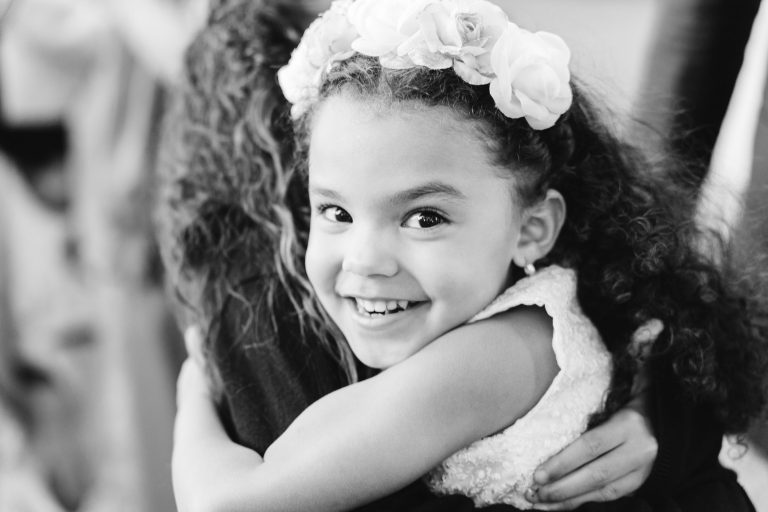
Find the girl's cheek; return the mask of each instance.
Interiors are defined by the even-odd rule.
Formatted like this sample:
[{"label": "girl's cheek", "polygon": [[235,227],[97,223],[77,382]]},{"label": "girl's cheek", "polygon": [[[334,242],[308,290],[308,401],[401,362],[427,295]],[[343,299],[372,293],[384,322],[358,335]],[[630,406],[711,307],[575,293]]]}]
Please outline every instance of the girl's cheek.
[{"label": "girl's cheek", "polygon": [[311,234],[305,258],[305,265],[308,278],[316,292],[320,292],[329,285],[327,283],[333,281],[334,267],[334,260],[337,259],[333,246],[325,243],[322,236],[313,236]]},{"label": "girl's cheek", "polygon": [[308,278],[313,287],[317,288],[318,272],[318,262],[317,260],[318,256],[314,237],[310,234],[309,242],[305,256],[305,267]]}]

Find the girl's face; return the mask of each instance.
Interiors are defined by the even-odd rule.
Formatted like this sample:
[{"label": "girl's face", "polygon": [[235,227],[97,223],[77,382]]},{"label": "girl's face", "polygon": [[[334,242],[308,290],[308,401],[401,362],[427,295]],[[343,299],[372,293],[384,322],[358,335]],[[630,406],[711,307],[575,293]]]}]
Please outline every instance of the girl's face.
[{"label": "girl's face", "polygon": [[307,274],[324,308],[342,331],[355,355],[369,367],[385,369],[407,358],[443,334],[470,319],[493,300],[505,287],[520,233],[522,209],[516,204],[512,178],[501,178],[499,169],[489,163],[489,155],[471,123],[457,119],[446,109],[373,111],[354,99],[335,97],[325,100],[314,117],[309,156],[309,189],[312,214],[306,262]]}]

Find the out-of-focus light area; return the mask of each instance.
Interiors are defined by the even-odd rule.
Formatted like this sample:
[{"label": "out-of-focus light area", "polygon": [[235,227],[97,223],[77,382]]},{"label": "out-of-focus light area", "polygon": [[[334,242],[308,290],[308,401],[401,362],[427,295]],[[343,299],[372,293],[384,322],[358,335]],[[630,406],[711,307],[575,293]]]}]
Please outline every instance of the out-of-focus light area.
[{"label": "out-of-focus light area", "polygon": [[[0,405],[0,510],[11,512],[62,510],[156,512],[175,510],[171,487],[170,462],[176,374],[185,353],[169,302],[153,232],[152,204],[163,110],[182,74],[184,49],[206,18],[209,0],[0,0]],[[666,50],[658,42],[676,36],[665,32],[662,0],[498,0],[514,20],[526,28],[556,32],[572,46],[574,73],[590,83],[611,109],[653,124],[658,121],[669,83],[655,77],[654,59]],[[734,466],[760,512],[768,512],[767,434],[763,431],[745,456],[734,461],[724,449],[723,462]],[[747,117],[761,111],[762,96],[743,107]],[[731,122],[739,129],[753,134],[756,121],[738,121]],[[748,169],[735,189],[741,194],[751,178]],[[742,136],[734,149],[720,149],[743,154]],[[630,130],[618,121],[617,130]]]}]

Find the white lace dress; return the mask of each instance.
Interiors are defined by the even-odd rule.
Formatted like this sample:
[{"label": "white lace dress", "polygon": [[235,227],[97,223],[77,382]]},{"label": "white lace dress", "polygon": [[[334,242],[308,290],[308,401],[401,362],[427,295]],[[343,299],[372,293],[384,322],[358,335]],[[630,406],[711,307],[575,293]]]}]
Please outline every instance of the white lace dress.
[{"label": "white lace dress", "polygon": [[538,465],[573,441],[586,430],[589,416],[602,407],[610,383],[611,359],[596,329],[583,313],[576,299],[576,274],[571,270],[551,265],[517,282],[469,321],[478,321],[521,305],[543,306],[553,322],[553,350],[560,370],[539,402],[525,415],[500,433],[482,439],[452,455],[425,477],[427,484],[436,494],[462,494],[472,498],[478,507],[497,503],[511,504],[520,509],[532,508],[524,497],[524,493],[532,484],[532,475]]}]

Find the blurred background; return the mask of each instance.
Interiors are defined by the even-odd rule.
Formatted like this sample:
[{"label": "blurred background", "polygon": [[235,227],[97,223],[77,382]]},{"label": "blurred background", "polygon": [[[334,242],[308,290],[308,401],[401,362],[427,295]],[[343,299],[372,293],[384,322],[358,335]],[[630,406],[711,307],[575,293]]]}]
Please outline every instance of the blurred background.
[{"label": "blurred background", "polygon": [[[209,0],[0,0],[0,509],[7,512],[68,510],[160,512],[175,510],[171,491],[170,462],[175,380],[185,352],[166,294],[152,227],[152,195],[163,109],[181,78],[184,47],[206,21]],[[726,209],[733,225],[746,218],[755,222],[754,238],[768,248],[764,200],[768,179],[768,111],[764,101],[768,55],[768,8],[758,0],[732,2],[709,0],[498,0],[516,22],[529,29],[552,31],[562,36],[573,49],[573,70],[597,89],[609,107],[618,112],[616,128],[648,145],[622,117],[652,127],[661,140],[673,139],[679,153],[710,161],[708,174],[691,177],[693,183],[715,183],[702,211]],[[725,443],[722,462],[735,468],[760,512],[768,512],[768,433],[757,430],[750,435],[748,454],[735,458],[738,448]]]}]

